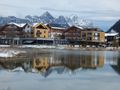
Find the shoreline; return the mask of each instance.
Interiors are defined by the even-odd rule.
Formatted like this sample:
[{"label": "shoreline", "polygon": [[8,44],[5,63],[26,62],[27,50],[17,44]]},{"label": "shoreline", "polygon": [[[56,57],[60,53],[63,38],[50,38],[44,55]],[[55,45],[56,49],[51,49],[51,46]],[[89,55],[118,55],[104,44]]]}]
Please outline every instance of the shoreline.
[{"label": "shoreline", "polygon": [[4,45],[0,45],[0,49],[52,49],[65,50],[84,50],[82,51],[86,50],[84,51],[89,50],[87,51],[91,50],[100,51],[98,50],[103,51],[119,51],[120,49],[120,47],[77,47],[79,46],[75,47],[72,47],[64,45],[60,45],[56,46],[52,45],[22,45],[16,46]]},{"label": "shoreline", "polygon": [[44,50],[42,49],[47,50],[47,49],[56,50],[75,50],[73,51],[77,50],[78,52],[78,50],[83,51],[120,51],[120,47],[116,48],[117,47],[109,47],[103,48],[105,47],[97,47],[99,48],[93,47],[85,47],[87,48],[81,47],[75,47],[61,46],[55,46],[57,47],[53,46],[41,45],[28,45],[24,46],[26,45],[18,46],[12,46],[12,47],[7,45],[7,47],[4,46],[4,44],[2,48],[0,45],[0,58],[12,58],[18,56],[19,56],[19,55],[24,53],[24,54],[28,53],[32,54],[30,53],[40,53],[40,50]]}]

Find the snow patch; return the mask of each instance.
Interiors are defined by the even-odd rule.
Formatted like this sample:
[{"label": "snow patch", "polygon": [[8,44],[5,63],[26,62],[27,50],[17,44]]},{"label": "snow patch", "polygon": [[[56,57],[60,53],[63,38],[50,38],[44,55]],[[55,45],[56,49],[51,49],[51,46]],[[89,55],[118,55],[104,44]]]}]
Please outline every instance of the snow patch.
[{"label": "snow patch", "polygon": [[5,49],[1,49],[0,52],[0,57],[5,57],[5,58],[9,57],[13,57],[21,53],[25,53],[25,51],[12,50]]},{"label": "snow patch", "polygon": [[54,46],[42,45],[23,45],[19,47],[24,48],[50,48],[51,49],[56,47]]}]

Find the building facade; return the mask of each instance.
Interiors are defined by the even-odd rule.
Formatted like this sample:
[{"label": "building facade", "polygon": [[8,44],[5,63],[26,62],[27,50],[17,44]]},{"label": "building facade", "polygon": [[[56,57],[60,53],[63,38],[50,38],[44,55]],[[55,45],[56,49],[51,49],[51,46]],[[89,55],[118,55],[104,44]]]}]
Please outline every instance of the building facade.
[{"label": "building facade", "polygon": [[37,38],[48,38],[48,34],[49,30],[47,26],[41,23],[37,23],[37,24],[33,26],[32,35],[32,37]]},{"label": "building facade", "polygon": [[31,38],[32,36],[32,25],[27,23],[22,27],[22,28],[25,34],[26,39],[27,38]]},{"label": "building facade", "polygon": [[98,44],[96,45],[105,43],[105,32],[101,31],[97,28],[85,28],[81,31],[80,35],[81,33],[80,38],[80,39],[82,42],[86,42],[88,44],[92,44],[90,45],[94,44]]},{"label": "building facade", "polygon": [[63,33],[66,29],[66,28],[61,26],[58,24],[50,24],[46,25],[49,27],[49,38],[56,39],[61,39],[63,37],[61,37]]},{"label": "building facade", "polygon": [[77,40],[80,40],[80,34],[82,29],[74,26],[73,26],[69,28],[65,31],[63,33],[65,39],[73,41],[72,40],[74,41]]}]

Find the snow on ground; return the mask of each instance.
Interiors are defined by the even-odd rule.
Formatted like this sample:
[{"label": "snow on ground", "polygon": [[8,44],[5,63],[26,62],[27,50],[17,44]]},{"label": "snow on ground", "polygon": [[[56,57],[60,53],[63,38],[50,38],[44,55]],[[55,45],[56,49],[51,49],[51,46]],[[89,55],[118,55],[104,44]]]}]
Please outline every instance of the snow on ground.
[{"label": "snow on ground", "polygon": [[0,49],[0,57],[7,57],[5,58],[9,57],[13,57],[21,53],[25,53],[25,51],[14,50],[8,49]]},{"label": "snow on ground", "polygon": [[53,72],[47,77],[46,78],[39,73],[33,73],[17,72],[5,71],[1,70],[0,73],[0,90],[7,90],[9,87],[9,90],[120,90],[120,85],[119,87],[120,81],[120,76],[116,73],[115,72],[110,66],[106,66],[108,67],[104,70],[103,69],[91,70],[85,70],[74,73],[66,73],[59,74],[55,72]]},{"label": "snow on ground", "polygon": [[0,48],[9,47],[11,46],[9,45],[0,45]]},{"label": "snow on ground", "polygon": [[25,48],[55,48],[55,46],[50,45],[52,46],[46,45],[23,45],[18,47]]}]

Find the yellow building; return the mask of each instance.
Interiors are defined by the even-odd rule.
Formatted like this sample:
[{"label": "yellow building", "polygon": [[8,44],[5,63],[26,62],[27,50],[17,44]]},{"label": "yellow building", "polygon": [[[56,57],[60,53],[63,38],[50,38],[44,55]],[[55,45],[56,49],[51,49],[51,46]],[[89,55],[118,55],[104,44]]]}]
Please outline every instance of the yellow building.
[{"label": "yellow building", "polygon": [[105,41],[105,32],[101,31],[96,28],[85,28],[87,29],[81,30],[81,39],[82,41],[93,42],[99,42],[104,43]]},{"label": "yellow building", "polygon": [[100,32],[100,37],[99,38],[100,42],[105,42],[105,32]]},{"label": "yellow building", "polygon": [[32,36],[36,38],[48,38],[48,34],[49,30],[47,26],[41,23],[38,23],[33,26]]}]

